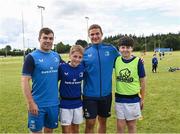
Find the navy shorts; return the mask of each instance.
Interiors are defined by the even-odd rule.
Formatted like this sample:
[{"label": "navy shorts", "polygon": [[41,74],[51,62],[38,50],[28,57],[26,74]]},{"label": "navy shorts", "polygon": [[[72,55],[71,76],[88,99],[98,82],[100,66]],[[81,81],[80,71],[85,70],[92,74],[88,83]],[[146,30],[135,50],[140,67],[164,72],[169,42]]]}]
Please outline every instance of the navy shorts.
[{"label": "navy shorts", "polygon": [[41,131],[43,127],[49,128],[53,129],[58,127],[58,118],[59,110],[59,106],[57,105],[58,106],[44,107],[39,108],[38,115],[34,115],[30,113],[28,113],[28,128],[33,132],[37,132]]},{"label": "navy shorts", "polygon": [[112,94],[111,94],[107,96],[94,99],[90,97],[83,97],[83,107],[84,115],[85,119],[95,119],[97,115],[102,117],[106,118],[111,116],[111,108],[112,98]]}]

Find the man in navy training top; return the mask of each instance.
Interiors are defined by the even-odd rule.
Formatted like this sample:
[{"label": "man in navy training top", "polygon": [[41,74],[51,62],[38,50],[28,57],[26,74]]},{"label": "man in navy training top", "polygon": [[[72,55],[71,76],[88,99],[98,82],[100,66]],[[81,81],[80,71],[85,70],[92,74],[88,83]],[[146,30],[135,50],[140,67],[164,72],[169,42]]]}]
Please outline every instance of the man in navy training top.
[{"label": "man in navy training top", "polygon": [[111,113],[111,109],[112,95],[111,90],[112,92],[112,74],[113,70],[114,62],[117,56],[119,56],[119,52],[117,50],[113,45],[102,43],[102,38],[103,34],[102,30],[100,26],[96,24],[94,24],[89,27],[88,32],[89,37],[92,43],[84,52],[83,63],[85,67],[84,79],[83,94],[83,104],[84,116],[86,120],[85,133],[93,133],[94,131],[95,124],[96,120],[96,117],[98,117],[98,133],[106,133],[106,122],[108,117],[110,117]]},{"label": "man in navy training top", "polygon": [[[22,81],[22,86],[26,100],[27,100],[28,112],[28,127],[32,133],[41,133],[43,128],[44,128],[44,133],[52,133],[54,128],[57,128],[58,126],[59,99],[58,98],[58,68],[60,60],[60,55],[59,57],[58,53],[51,51],[52,47],[54,38],[54,33],[51,29],[47,28],[42,28],[39,33],[39,36],[40,48],[27,55],[26,59],[25,60],[22,71],[22,76],[21,83]],[[32,78],[32,89],[31,86],[30,81]]]}]

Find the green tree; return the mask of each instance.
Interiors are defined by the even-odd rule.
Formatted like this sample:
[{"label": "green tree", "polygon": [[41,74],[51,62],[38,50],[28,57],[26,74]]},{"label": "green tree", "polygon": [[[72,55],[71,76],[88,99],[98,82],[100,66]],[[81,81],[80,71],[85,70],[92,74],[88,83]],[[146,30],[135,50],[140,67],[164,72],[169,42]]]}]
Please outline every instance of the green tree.
[{"label": "green tree", "polygon": [[11,50],[11,46],[10,45],[6,45],[4,49],[5,49],[5,53],[6,55],[5,56],[9,55],[8,54]]},{"label": "green tree", "polygon": [[70,45],[69,44],[65,45],[61,42],[55,45],[55,50],[59,53],[65,53],[69,52],[70,49]]},{"label": "green tree", "polygon": [[83,48],[87,47],[88,44],[87,41],[79,39],[80,40],[77,40],[75,44],[77,45],[81,45]]}]

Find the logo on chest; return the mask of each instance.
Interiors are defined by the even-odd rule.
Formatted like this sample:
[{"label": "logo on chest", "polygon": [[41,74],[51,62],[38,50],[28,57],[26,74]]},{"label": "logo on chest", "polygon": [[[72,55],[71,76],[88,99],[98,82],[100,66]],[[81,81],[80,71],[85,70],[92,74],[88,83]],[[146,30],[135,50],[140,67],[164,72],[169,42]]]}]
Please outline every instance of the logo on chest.
[{"label": "logo on chest", "polygon": [[59,62],[58,58],[56,56],[54,60],[55,62]]},{"label": "logo on chest", "polygon": [[64,72],[64,76],[65,74],[67,77],[68,73],[69,72]]},{"label": "logo on chest", "polygon": [[43,59],[39,59],[39,62],[43,62],[44,60]]},{"label": "logo on chest", "polygon": [[79,75],[79,77],[83,77],[83,72],[80,72]]},{"label": "logo on chest", "polygon": [[92,53],[91,53],[86,56],[91,57],[92,57]]},{"label": "logo on chest", "polygon": [[105,51],[105,56],[110,56],[110,52],[109,51]]}]

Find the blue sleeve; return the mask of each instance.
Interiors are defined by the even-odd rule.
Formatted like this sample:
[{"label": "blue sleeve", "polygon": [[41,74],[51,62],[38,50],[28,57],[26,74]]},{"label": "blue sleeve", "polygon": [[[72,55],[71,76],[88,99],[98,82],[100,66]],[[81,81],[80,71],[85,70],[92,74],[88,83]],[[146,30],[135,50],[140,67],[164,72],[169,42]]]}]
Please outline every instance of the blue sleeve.
[{"label": "blue sleeve", "polygon": [[58,80],[61,80],[62,78],[62,70],[61,65],[62,63],[59,64],[58,73]]},{"label": "blue sleeve", "polygon": [[142,61],[140,60],[142,59],[139,59],[138,66],[138,72],[139,78],[142,78],[146,76],[145,73],[144,65]]},{"label": "blue sleeve", "polygon": [[32,76],[34,70],[35,64],[34,66],[34,61],[33,57],[29,54],[28,54],[25,59],[23,66],[22,73],[22,75]]},{"label": "blue sleeve", "polygon": [[85,67],[84,62],[82,62],[83,74],[83,79],[86,78],[85,74],[86,70],[85,72]]},{"label": "blue sleeve", "polygon": [[115,50],[115,54],[114,52],[116,58],[121,55],[119,51],[118,51],[116,47],[113,46]]},{"label": "blue sleeve", "polygon": [[117,48],[113,46],[114,50],[114,56],[115,58],[113,68],[115,68],[115,62],[118,56],[122,55],[121,54],[117,49]]},{"label": "blue sleeve", "polygon": [[116,59],[119,57],[117,56],[114,61],[113,68],[115,68]]}]

